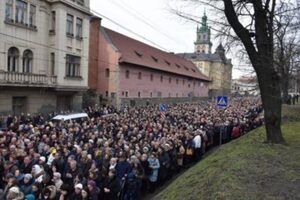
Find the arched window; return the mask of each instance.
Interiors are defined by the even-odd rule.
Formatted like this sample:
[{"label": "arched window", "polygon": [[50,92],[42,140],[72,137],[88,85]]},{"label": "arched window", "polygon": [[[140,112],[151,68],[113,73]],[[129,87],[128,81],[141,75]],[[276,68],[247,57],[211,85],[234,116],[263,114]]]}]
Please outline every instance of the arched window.
[{"label": "arched window", "polygon": [[7,65],[8,71],[12,72],[16,72],[18,71],[19,57],[19,51],[16,47],[12,47],[10,48],[9,48],[8,52]]},{"label": "arched window", "polygon": [[32,51],[27,49],[27,50],[24,51],[23,56],[23,69],[22,67],[23,73],[32,73],[33,55]]}]

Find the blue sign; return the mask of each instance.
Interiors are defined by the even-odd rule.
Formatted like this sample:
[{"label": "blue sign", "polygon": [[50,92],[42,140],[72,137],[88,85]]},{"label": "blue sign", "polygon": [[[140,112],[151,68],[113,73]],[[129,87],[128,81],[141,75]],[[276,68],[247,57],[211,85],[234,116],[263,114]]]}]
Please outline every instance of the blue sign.
[{"label": "blue sign", "polygon": [[218,107],[227,107],[228,105],[228,96],[217,96],[217,101],[216,99],[217,103],[216,101]]},{"label": "blue sign", "polygon": [[159,107],[160,112],[166,112],[167,110],[167,106],[164,104],[160,104]]}]

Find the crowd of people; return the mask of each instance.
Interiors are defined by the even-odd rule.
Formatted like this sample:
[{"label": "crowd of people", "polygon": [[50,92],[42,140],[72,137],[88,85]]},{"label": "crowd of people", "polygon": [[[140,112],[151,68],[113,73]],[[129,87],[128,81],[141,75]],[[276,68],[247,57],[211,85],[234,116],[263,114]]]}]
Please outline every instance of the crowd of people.
[{"label": "crowd of people", "polygon": [[0,133],[0,199],[15,200],[32,200],[37,199],[48,200],[81,200],[85,199],[90,200],[140,200],[144,194],[153,192],[159,186],[183,169],[200,160],[207,150],[213,147],[230,141],[261,125],[263,121],[261,116],[262,108],[259,98],[232,99],[228,108],[217,108],[214,102],[204,101],[196,103],[190,103],[169,105],[162,119],[158,106],[150,105],[138,108],[125,108],[118,110],[111,107],[90,107],[85,110],[89,116],[87,120],[51,121],[53,114],[45,117],[41,115],[32,116],[28,114],[19,116],[8,116],[0,118],[0,127],[5,127]]}]

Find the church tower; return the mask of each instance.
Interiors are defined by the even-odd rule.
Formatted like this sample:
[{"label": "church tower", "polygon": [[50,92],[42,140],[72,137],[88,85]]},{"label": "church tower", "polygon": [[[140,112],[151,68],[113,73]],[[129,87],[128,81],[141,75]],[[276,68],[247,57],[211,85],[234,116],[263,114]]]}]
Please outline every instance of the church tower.
[{"label": "church tower", "polygon": [[210,29],[207,25],[207,17],[205,11],[204,13],[204,17],[203,15],[202,20],[201,27],[197,26],[197,37],[195,43],[194,41],[195,47],[195,53],[202,53],[211,54],[211,50],[212,44],[210,41]]}]

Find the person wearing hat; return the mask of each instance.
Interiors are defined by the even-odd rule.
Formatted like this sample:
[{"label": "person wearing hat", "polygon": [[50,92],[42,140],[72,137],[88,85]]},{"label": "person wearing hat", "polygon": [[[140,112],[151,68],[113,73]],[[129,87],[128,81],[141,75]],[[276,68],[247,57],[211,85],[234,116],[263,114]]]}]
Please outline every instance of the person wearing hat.
[{"label": "person wearing hat", "polygon": [[100,193],[100,190],[97,186],[95,181],[91,180],[89,181],[88,182],[88,187],[90,195],[90,200],[98,200],[98,197]]},{"label": "person wearing hat", "polygon": [[81,200],[82,199],[81,194],[83,187],[84,186],[80,183],[78,184],[76,184],[74,188],[74,192],[71,197],[72,200]]},{"label": "person wearing hat", "polygon": [[24,194],[20,191],[19,187],[15,186],[10,188],[6,197],[6,200],[23,200],[24,198]]},{"label": "person wearing hat", "polygon": [[32,175],[28,173],[29,174],[25,174],[20,187],[21,191],[25,194],[23,195],[31,194],[32,192],[32,185],[34,181]]}]

